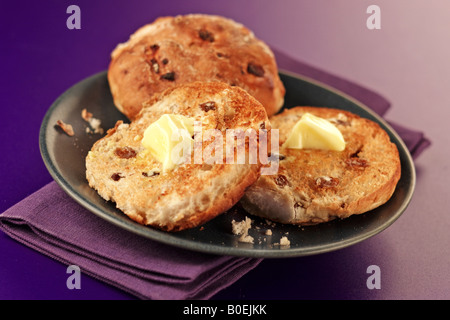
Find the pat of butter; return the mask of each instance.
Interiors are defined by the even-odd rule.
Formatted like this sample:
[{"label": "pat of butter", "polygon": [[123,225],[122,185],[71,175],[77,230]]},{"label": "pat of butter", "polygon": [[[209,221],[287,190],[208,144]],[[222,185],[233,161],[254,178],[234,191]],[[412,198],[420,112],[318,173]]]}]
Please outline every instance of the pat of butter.
[{"label": "pat of butter", "polygon": [[305,113],[297,123],[295,124],[283,146],[283,147],[295,149],[319,149],[339,151],[343,151],[346,145],[342,134],[337,127],[327,120],[313,115],[309,113]]},{"label": "pat of butter", "polygon": [[164,114],[155,122],[149,125],[145,131],[141,143],[150,153],[154,158],[163,164],[163,172],[166,172],[175,168],[175,166],[183,162],[183,157],[192,150],[193,141],[192,136],[194,133],[194,120],[185,116],[172,114]]}]

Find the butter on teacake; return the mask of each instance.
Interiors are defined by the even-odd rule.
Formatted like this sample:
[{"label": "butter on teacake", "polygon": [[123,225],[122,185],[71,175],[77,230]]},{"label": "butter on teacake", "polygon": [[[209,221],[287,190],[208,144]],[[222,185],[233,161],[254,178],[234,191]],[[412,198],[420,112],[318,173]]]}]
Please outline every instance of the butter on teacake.
[{"label": "butter on teacake", "polygon": [[194,119],[186,117],[182,115],[170,114],[165,114],[156,121],[149,125],[145,131],[141,143],[156,160],[162,163],[164,173],[175,168],[178,164],[182,163],[182,156],[179,155],[185,152],[182,150],[191,150],[194,141],[192,137],[194,133]]},{"label": "butter on teacake", "polygon": [[294,149],[319,149],[339,151],[343,151],[346,144],[342,134],[337,127],[327,120],[309,113],[305,113],[295,125],[290,132],[287,139],[282,147]]}]

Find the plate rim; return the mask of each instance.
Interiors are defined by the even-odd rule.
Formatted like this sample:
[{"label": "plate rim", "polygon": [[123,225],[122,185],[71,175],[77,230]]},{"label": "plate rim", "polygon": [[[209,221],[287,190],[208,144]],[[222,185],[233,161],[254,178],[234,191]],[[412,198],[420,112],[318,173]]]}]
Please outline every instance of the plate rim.
[{"label": "plate rim", "polygon": [[322,245],[306,248],[296,247],[277,250],[268,250],[251,248],[222,246],[209,243],[200,243],[194,240],[174,237],[169,233],[144,226],[130,220],[126,223],[100,209],[85,198],[69,183],[57,169],[51,159],[47,144],[46,133],[51,115],[61,101],[77,86],[84,82],[106,75],[107,70],[100,71],[81,80],[64,91],[51,105],[45,114],[40,127],[39,136],[39,147],[42,159],[53,180],[76,202],[91,212],[108,222],[128,231],[143,237],[169,245],[198,252],[221,255],[256,258],[285,258],[305,256],[320,254],[345,248],[363,241],[380,233],[390,226],[404,213],[411,201],[415,190],[416,180],[416,172],[413,159],[403,140],[387,121],[363,103],[342,91],[315,79],[279,68],[279,73],[309,83],[338,95],[358,106],[386,127],[400,145],[406,157],[405,161],[409,166],[410,180],[404,200],[396,213],[380,226],[359,236],[326,245]]}]

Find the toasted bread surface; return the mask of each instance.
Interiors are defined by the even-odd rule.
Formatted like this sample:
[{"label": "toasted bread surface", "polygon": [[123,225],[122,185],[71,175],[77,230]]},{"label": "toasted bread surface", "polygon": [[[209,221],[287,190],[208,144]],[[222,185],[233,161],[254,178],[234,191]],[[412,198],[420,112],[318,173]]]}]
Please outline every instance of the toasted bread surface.
[{"label": "toasted bread surface", "polygon": [[[261,166],[259,162],[254,163],[247,161],[243,164],[229,163],[225,160],[208,163],[201,160],[201,164],[193,158],[199,150],[203,152],[212,144],[213,139],[207,139],[200,145],[195,145],[191,160],[179,165],[171,171],[163,172],[161,163],[154,159],[141,143],[144,132],[149,125],[157,120],[164,114],[179,114],[201,122],[203,133],[210,128],[225,135],[227,129],[258,129],[262,126],[270,131],[270,125],[264,107],[243,89],[218,82],[194,82],[169,89],[153,97],[130,124],[118,122],[114,128],[109,130],[106,136],[95,143],[86,159],[86,176],[90,186],[96,190],[106,200],[115,202],[117,207],[132,219],[144,225],[150,225],[168,231],[177,231],[198,226],[220,214],[238,202],[247,187],[257,180]],[[250,141],[247,141],[245,152],[248,153]]]},{"label": "toasted bread surface", "polygon": [[346,142],[345,151],[333,151],[313,149],[296,149],[280,148],[278,174],[261,176],[247,191],[241,201],[242,206],[249,212],[278,222],[305,225],[315,224],[329,221],[336,218],[344,218],[369,211],[385,203],[391,197],[400,178],[401,170],[398,148],[391,142],[387,133],[376,123],[346,111],[328,108],[308,107],[294,107],[270,118],[272,130],[279,128],[280,146],[283,144],[295,123],[307,112],[331,121],[342,133]]},{"label": "toasted bread surface", "polygon": [[191,14],[172,17],[162,17],[140,28],[130,36],[129,40],[120,44],[113,50],[108,71],[108,80],[116,107],[131,120],[137,115],[143,104],[154,94],[179,84],[197,81],[219,81],[243,88],[263,104],[269,116],[276,113],[283,106],[285,89],[279,77],[276,62],[272,51],[264,42],[256,38],[252,32],[241,24],[220,16],[201,14]]}]

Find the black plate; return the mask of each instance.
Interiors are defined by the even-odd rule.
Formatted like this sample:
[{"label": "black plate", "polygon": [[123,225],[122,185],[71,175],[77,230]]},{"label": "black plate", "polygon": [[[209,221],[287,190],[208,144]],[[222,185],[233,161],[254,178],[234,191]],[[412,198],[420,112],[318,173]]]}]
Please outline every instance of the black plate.
[{"label": "black plate", "polygon": [[[109,222],[142,236],[167,244],[192,250],[223,255],[230,255],[254,257],[287,257],[302,256],[326,252],[346,247],[364,240],[379,233],[389,226],[403,213],[410,201],[415,187],[415,171],[412,159],[404,143],[386,122],[364,105],[339,91],[312,80],[285,72],[279,72],[286,89],[285,108],[298,105],[321,106],[337,108],[349,111],[377,122],[387,131],[391,139],[398,146],[402,167],[401,178],[391,199],[384,205],[370,212],[343,220],[337,220],[314,226],[305,227],[277,224],[269,226],[264,220],[251,216],[255,223],[249,233],[255,238],[254,244],[241,243],[231,231],[231,220],[242,220],[247,214],[238,206],[221,215],[200,227],[175,233],[168,233],[138,224],[131,220],[115,207],[113,203],[104,201],[94,190],[89,187],[85,178],[85,158],[92,145],[101,135],[86,133],[87,124],[81,117],[81,110],[85,108],[102,121],[102,127],[106,129],[113,127],[117,120],[129,121],[114,107],[105,72],[101,72],[90,77],[73,86],[57,99],[47,112],[42,124],[40,134],[40,148],[43,159],[51,175],[62,188],[75,200],[90,211]],[[76,134],[71,138],[60,131],[55,125],[59,119],[72,125]],[[290,241],[290,247],[278,246],[281,237],[286,235]],[[264,235],[267,228],[272,230],[272,236]]]}]

